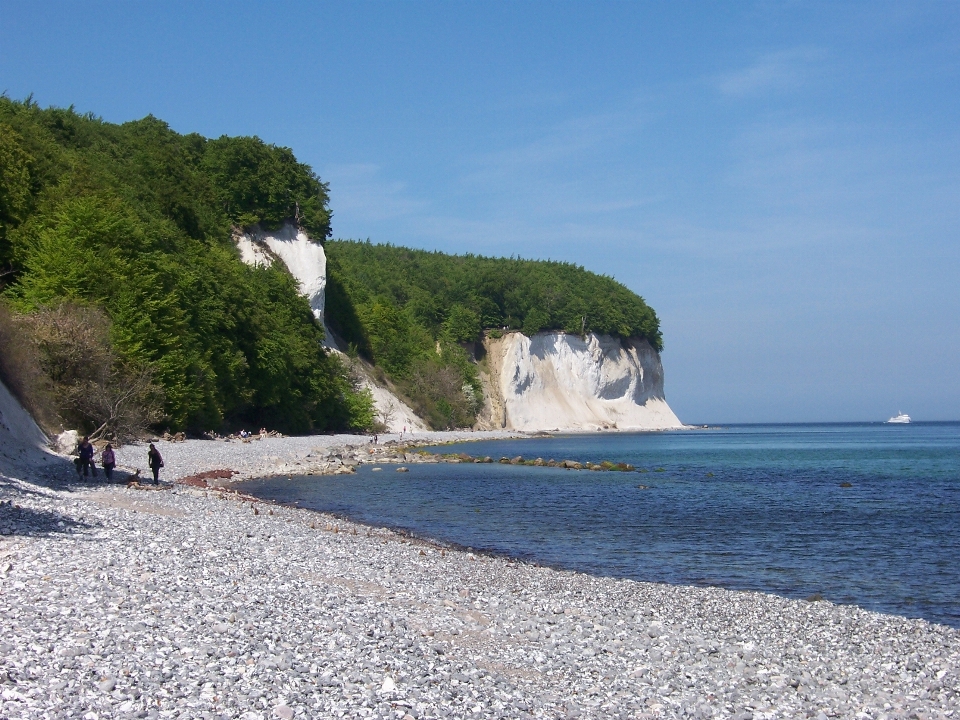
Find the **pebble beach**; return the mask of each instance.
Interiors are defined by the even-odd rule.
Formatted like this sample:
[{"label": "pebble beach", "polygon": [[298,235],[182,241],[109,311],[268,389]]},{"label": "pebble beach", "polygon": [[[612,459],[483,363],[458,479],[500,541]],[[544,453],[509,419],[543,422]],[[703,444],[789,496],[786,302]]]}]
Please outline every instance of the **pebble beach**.
[{"label": "pebble beach", "polygon": [[[369,450],[367,437],[323,436],[308,438],[270,438],[249,442],[199,441],[157,444],[166,462],[159,488],[77,481],[68,459],[35,466],[21,477],[0,476],[0,718],[232,718],[415,718],[960,718],[960,630],[826,602],[712,588],[682,587],[589,576],[466,551],[304,510],[265,504],[224,488],[184,485],[175,480],[211,470],[232,469],[238,478],[306,471],[338,472]],[[117,451],[120,467],[146,475],[145,446],[127,446]],[[436,434],[415,436],[416,441],[431,442],[497,436],[486,433]]]}]

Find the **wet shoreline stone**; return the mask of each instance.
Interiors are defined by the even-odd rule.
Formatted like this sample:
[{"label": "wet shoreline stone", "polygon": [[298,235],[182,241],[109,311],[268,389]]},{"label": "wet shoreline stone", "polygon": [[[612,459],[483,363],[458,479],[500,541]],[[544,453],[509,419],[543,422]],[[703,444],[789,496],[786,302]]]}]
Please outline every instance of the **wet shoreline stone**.
[{"label": "wet shoreline stone", "polygon": [[[119,485],[41,484],[0,477],[0,525],[11,531],[0,538],[0,718],[337,718],[805,718],[960,718],[960,630],[841,605],[716,588],[680,587],[585,575],[446,547],[386,528],[369,527],[318,513],[260,502],[222,489],[176,483],[157,493]],[[190,465],[173,452],[164,458],[186,476],[241,466],[246,456],[223,444],[192,450]],[[290,453],[312,451],[308,441],[287,444]],[[280,458],[296,457],[267,442]]]}]

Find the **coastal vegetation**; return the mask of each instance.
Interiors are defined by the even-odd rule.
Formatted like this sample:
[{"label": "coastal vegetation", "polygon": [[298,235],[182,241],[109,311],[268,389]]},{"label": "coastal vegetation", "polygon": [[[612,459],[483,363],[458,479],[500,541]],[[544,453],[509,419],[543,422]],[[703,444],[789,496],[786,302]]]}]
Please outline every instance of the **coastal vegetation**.
[{"label": "coastal vegetation", "polygon": [[[15,358],[6,346],[0,363],[6,377],[33,363],[45,371],[14,384],[28,390],[33,404],[51,408],[40,415],[92,431],[110,419],[91,408],[90,395],[114,392],[137,377],[145,385],[140,400],[150,396],[155,404],[144,420],[176,429],[203,430],[238,424],[267,425],[289,432],[363,429],[374,420],[370,396],[357,391],[342,361],[320,348],[323,332],[292,278],[280,268],[247,267],[239,259],[231,238],[234,228],[256,223],[270,228],[291,217],[321,240],[331,231],[327,187],[289,151],[252,138],[208,138],[179,134],[154,117],[118,125],[68,109],[41,109],[29,99],[20,102],[0,97],[0,269],[9,335],[21,338]],[[108,365],[96,383],[89,376],[93,368],[65,369],[72,354],[40,332],[52,316],[67,327],[58,337],[69,345],[87,337],[98,350],[91,356]]]},{"label": "coastal vegetation", "polygon": [[[529,336],[541,331],[556,330],[574,334],[591,332],[621,337],[646,337],[658,350],[662,350],[662,336],[656,314],[643,299],[612,278],[594,273],[572,263],[448,254],[366,242],[331,240],[325,246],[336,286],[328,291],[328,301],[336,304],[345,293],[361,315],[377,306],[390,307],[403,312],[414,326],[423,328],[433,337],[459,342],[476,340],[483,330],[518,330]],[[356,317],[349,317],[350,325],[339,327],[342,336],[365,347],[378,341],[373,323],[356,323]]]},{"label": "coastal vegetation", "polygon": [[646,338],[658,349],[663,346],[657,315],[642,299],[617,281],[569,263],[445,254],[363,242],[332,240],[327,186],[289,150],[252,137],[205,138],[197,134],[179,134],[154,116],[116,125],[89,114],[0,98],[0,376],[51,431],[62,425],[117,438],[136,435],[146,428],[197,431],[264,425],[289,433],[377,428],[371,394],[359,389],[352,363],[322,349],[323,329],[283,265],[249,267],[241,261],[233,238],[254,225],[267,230],[292,221],[325,246],[328,262],[326,320],[353,357],[371,362],[375,376],[396,390],[433,429],[472,426],[484,400],[477,365],[483,361],[482,338],[517,329],[528,335],[547,330]]},{"label": "coastal vegetation", "polygon": [[375,363],[417,411],[438,429],[471,425],[483,399],[475,362],[483,351],[479,342],[485,333],[497,338],[504,331],[521,331],[527,335],[553,330],[576,334],[592,332],[622,337],[645,337],[658,349],[663,349],[658,317],[643,299],[615,280],[569,263],[447,254],[367,242],[329,240],[325,246],[328,259],[327,317],[333,331],[358,354]]}]

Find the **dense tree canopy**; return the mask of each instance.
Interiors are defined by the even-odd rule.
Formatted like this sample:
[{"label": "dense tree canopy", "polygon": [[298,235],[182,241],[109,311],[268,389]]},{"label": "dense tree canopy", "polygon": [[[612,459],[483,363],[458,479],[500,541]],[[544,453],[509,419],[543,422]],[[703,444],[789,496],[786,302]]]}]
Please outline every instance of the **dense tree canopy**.
[{"label": "dense tree canopy", "polygon": [[357,393],[340,361],[320,348],[323,332],[289,274],[277,268],[250,268],[241,263],[231,238],[233,228],[257,223],[269,227],[293,218],[320,240],[330,233],[327,187],[288,150],[251,138],[206,139],[198,135],[179,135],[155,117],[118,125],[66,109],[41,109],[30,101],[18,102],[0,97],[0,269],[3,294],[18,312],[28,314],[65,303],[86,304],[106,310],[118,363],[148,369],[162,387],[164,422],[175,428],[209,429],[242,423],[265,424],[292,432],[368,426],[373,418],[369,398]]},{"label": "dense tree canopy", "polygon": [[528,336],[544,330],[560,330],[572,333],[593,332],[623,337],[644,336],[660,349],[661,337],[656,313],[638,296],[614,280],[566,263],[451,255],[362,242],[330,240],[326,245],[328,260],[327,317],[334,331],[359,353],[377,363],[435,428],[472,424],[482,393],[472,356],[483,331],[520,330]]},{"label": "dense tree canopy", "polygon": [[[509,328],[529,335],[544,330],[560,330],[570,333],[592,332],[623,337],[645,337],[662,350],[662,340],[657,316],[643,299],[616,281],[568,263],[464,255],[457,256],[365,242],[331,241],[326,246],[332,269],[355,308],[394,307],[433,337],[458,341],[475,340],[482,330]],[[368,326],[368,337],[353,338],[360,345],[376,341],[375,326]],[[343,328],[344,334],[357,333],[359,328]]]},{"label": "dense tree canopy", "polygon": [[[22,333],[96,318],[96,328],[78,328],[98,341],[84,344],[115,366],[95,377],[74,373],[68,391],[84,400],[72,403],[75,413],[92,406],[78,389],[91,382],[111,393],[113,379],[144,386],[141,397],[162,398],[162,422],[173,428],[207,429],[244,423],[297,431],[370,427],[373,417],[370,395],[358,392],[341,360],[320,348],[323,330],[290,275],[279,266],[252,268],[241,263],[232,239],[234,231],[257,224],[268,229],[292,220],[321,242],[331,235],[327,186],[287,148],[273,146],[253,137],[208,139],[196,134],[180,135],[152,116],[117,126],[93,116],[0,97],[0,295],[13,312],[10,326]],[[327,320],[354,352],[372,361],[435,429],[472,425],[483,398],[476,363],[483,358],[478,341],[484,332],[557,330],[645,337],[661,348],[658,318],[641,298],[616,281],[567,263],[445,255],[365,242],[328,241]],[[55,369],[60,355],[38,341],[39,365]],[[55,396],[62,388],[53,382],[46,395]]]}]

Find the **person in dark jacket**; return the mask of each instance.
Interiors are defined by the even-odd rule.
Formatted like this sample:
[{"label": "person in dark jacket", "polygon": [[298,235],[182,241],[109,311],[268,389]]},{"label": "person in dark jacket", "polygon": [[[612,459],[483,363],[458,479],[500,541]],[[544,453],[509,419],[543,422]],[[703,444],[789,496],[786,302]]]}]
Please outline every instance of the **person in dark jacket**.
[{"label": "person in dark jacket", "polygon": [[78,474],[88,477],[92,468],[94,476],[96,476],[96,471],[93,463],[95,448],[89,441],[88,437],[84,435],[78,446],[78,462],[76,466]]},{"label": "person in dark jacket", "polygon": [[162,466],[163,468],[163,461],[161,455],[152,442],[149,446],[148,455],[148,464],[153,473],[153,483],[158,485],[159,479],[159,471]]},{"label": "person in dark jacket", "polygon": [[101,463],[106,477],[108,481],[112,481],[112,472],[116,464],[114,451],[112,447],[112,444],[108,443],[103,450],[101,454]]}]

